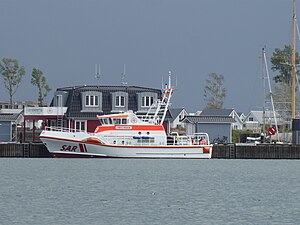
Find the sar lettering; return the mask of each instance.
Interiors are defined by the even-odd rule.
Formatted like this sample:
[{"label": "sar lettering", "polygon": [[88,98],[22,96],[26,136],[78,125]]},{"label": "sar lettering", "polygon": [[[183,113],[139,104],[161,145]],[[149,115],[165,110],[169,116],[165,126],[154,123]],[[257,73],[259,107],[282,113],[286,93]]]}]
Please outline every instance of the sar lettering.
[{"label": "sar lettering", "polygon": [[60,149],[60,151],[64,151],[75,152],[77,148],[77,146],[66,145],[62,145]]}]

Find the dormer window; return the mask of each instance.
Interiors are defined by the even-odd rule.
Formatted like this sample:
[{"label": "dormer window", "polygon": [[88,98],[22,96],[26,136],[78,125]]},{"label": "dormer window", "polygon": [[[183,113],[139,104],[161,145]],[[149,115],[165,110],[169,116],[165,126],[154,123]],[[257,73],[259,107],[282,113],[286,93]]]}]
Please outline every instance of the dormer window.
[{"label": "dormer window", "polygon": [[117,91],[118,92],[113,92],[111,93],[112,105],[112,112],[123,112],[128,110],[128,100],[129,102],[128,94],[127,92]]},{"label": "dormer window", "polygon": [[115,101],[116,104],[114,105],[117,107],[125,107],[125,96],[118,95],[114,98],[116,98]]},{"label": "dormer window", "polygon": [[98,107],[99,105],[99,96],[97,95],[89,95],[85,96],[85,106],[90,107]]},{"label": "dormer window", "polygon": [[138,101],[138,111],[143,112],[148,111],[150,107],[158,98],[158,94],[154,92],[140,92],[142,93],[137,93]]},{"label": "dormer window", "polygon": [[149,107],[153,104],[154,100],[153,96],[143,96],[142,99],[142,105],[140,106],[145,107]]},{"label": "dormer window", "polygon": [[102,93],[97,91],[86,91],[81,93],[82,107],[81,113],[82,112],[101,112],[102,110]]}]

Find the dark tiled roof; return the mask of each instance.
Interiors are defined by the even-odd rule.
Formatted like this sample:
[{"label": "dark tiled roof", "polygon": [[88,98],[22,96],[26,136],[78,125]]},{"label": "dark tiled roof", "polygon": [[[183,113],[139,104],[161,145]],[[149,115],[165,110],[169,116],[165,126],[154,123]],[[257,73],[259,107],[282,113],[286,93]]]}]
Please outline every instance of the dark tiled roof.
[{"label": "dark tiled roof", "polygon": [[244,113],[242,112],[237,112],[237,115],[240,116]]},{"label": "dark tiled roof", "polygon": [[159,91],[160,93],[160,90],[158,89],[143,87],[135,86],[114,86],[104,85],[106,86],[100,85],[83,85],[79,86],[69,87],[58,88],[57,91],[66,91],[79,90],[80,92],[85,91],[106,91],[113,92],[118,91],[122,91],[127,92],[125,91],[129,90],[137,92],[154,91],[154,92]]},{"label": "dark tiled roof", "polygon": [[[156,92],[160,96],[162,91],[159,89],[148,88],[135,86],[109,86],[87,85],[79,86],[59,88],[58,87],[57,91],[65,91],[69,93],[66,105],[68,108],[66,115],[70,118],[91,119],[96,119],[96,115],[110,114],[112,109],[111,93],[114,92],[120,91],[128,93],[128,110],[131,110],[135,112],[138,110],[138,104],[137,93],[144,92]],[[81,97],[80,93],[86,91],[98,91],[102,92],[102,112],[81,112],[82,107],[81,102]],[[53,99],[51,104],[53,106]]]},{"label": "dark tiled roof", "polygon": [[201,112],[200,116],[229,116],[233,110],[234,109],[205,109]]},{"label": "dark tiled roof", "polygon": [[16,121],[20,115],[20,113],[4,113],[2,114],[1,112],[0,117],[0,121]]},{"label": "dark tiled roof", "polygon": [[181,121],[189,123],[232,123],[236,122],[234,118],[227,116],[187,116]]}]

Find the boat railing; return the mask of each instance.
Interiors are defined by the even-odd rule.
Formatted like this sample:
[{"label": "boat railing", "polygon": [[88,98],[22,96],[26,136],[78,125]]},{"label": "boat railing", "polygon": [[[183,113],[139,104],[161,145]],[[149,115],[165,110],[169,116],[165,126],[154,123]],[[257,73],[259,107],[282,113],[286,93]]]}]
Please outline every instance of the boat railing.
[{"label": "boat railing", "polygon": [[50,126],[46,126],[44,130],[51,131],[67,132],[77,133],[81,132],[79,133],[88,133],[88,132],[81,130],[72,128],[60,127]]},{"label": "boat railing", "polygon": [[169,141],[169,145],[190,145],[192,144],[192,140],[191,137],[185,136],[174,136],[174,139],[173,137],[171,144]]},{"label": "boat railing", "polygon": [[188,136],[178,135],[176,136],[169,136],[171,137],[168,141],[168,145],[198,145],[210,145],[209,140],[208,136],[206,136],[206,140],[208,140],[206,143],[207,144],[203,144],[201,141],[202,139],[197,138],[196,139],[194,135]]},{"label": "boat railing", "polygon": [[180,136],[179,135],[178,140],[179,145],[191,145],[192,143],[191,137],[184,136]]}]

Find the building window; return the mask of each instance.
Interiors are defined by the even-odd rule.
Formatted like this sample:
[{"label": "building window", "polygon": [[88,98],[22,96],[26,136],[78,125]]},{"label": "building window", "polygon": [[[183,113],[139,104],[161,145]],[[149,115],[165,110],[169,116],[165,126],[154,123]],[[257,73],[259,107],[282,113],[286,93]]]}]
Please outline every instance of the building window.
[{"label": "building window", "polygon": [[86,91],[81,93],[81,102],[82,107],[81,112],[101,112],[102,110],[102,92],[96,91]]},{"label": "building window", "polygon": [[125,96],[116,96],[115,106],[118,107],[125,107]]},{"label": "building window", "polygon": [[128,93],[126,92],[120,91],[116,91],[118,92],[112,92],[111,95],[111,112],[121,112],[128,111]]},{"label": "building window", "polygon": [[249,117],[249,121],[254,121],[253,117]]},{"label": "building window", "polygon": [[179,120],[181,120],[185,117],[185,113],[183,112],[182,112],[179,117]]},{"label": "building window", "polygon": [[143,96],[142,99],[142,105],[140,106],[145,107],[149,107],[153,104],[154,100],[153,96]]},{"label": "building window", "polygon": [[99,105],[99,97],[96,95],[87,95],[85,98],[85,106],[96,107],[100,106]]},{"label": "building window", "polygon": [[82,121],[78,120],[76,121],[75,122],[75,130],[78,131],[86,131],[86,121]]}]

